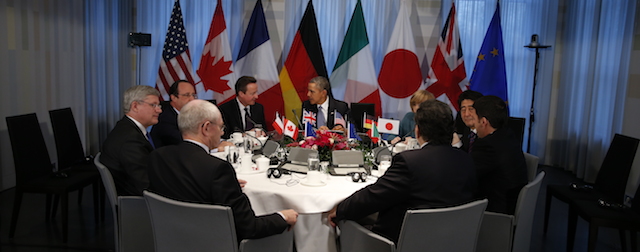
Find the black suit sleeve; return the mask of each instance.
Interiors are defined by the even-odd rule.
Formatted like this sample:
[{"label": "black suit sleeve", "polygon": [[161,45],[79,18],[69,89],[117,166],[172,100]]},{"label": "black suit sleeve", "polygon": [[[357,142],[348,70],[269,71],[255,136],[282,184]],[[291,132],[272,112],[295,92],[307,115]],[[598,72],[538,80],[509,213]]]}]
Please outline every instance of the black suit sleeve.
[{"label": "black suit sleeve", "polygon": [[222,199],[221,204],[230,206],[233,210],[234,219],[238,240],[250,238],[252,239],[259,238],[281,233],[289,226],[279,214],[275,213],[268,215],[260,216],[256,216],[251,207],[249,199],[242,191],[234,171],[230,164],[225,162],[215,175],[211,183],[212,189],[211,191],[218,194],[212,198]]},{"label": "black suit sleeve", "polygon": [[402,155],[394,155],[392,165],[383,176],[378,179],[377,182],[362,189],[353,194],[339,204],[336,213],[336,219],[341,220],[346,219],[357,220],[379,211],[390,208],[406,200],[410,194],[410,174],[407,168],[407,163]]}]

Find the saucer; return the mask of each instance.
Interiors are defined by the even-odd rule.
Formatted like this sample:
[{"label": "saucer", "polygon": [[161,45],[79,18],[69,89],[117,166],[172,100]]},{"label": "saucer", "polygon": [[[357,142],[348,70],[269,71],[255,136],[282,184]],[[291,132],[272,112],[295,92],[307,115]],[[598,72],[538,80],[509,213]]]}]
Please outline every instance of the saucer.
[{"label": "saucer", "polygon": [[[262,173],[266,172],[266,170],[253,170],[253,169],[250,171],[244,171],[236,170],[236,172],[237,174],[248,175]],[[255,165],[254,166],[255,168]]]},{"label": "saucer", "polygon": [[326,182],[322,181],[319,182],[321,183],[314,183],[312,184],[307,182],[306,178],[305,180],[301,180],[300,184],[305,186],[314,187],[318,187],[325,186],[326,184]]}]

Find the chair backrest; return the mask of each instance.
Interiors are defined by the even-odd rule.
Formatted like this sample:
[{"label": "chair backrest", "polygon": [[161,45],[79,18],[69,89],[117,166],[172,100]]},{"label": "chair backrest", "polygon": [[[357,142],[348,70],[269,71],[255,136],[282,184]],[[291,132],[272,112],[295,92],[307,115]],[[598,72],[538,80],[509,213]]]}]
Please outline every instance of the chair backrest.
[{"label": "chair backrest", "polygon": [[117,193],[115,184],[112,176],[110,172],[106,166],[100,162],[101,153],[98,153],[94,159],[94,163],[97,167],[100,173],[103,184],[105,188],[106,193],[113,211],[117,205]]},{"label": "chair backrest", "polygon": [[512,251],[529,251],[533,222],[539,191],[541,186],[541,182],[545,175],[544,171],[536,176],[535,180],[534,180],[523,187],[520,192],[518,198],[515,215],[515,229],[513,239],[513,247]]},{"label": "chair backrest", "polygon": [[395,251],[395,245],[392,241],[373,232],[363,227],[359,224],[353,221],[348,220],[339,222],[340,234],[340,252],[391,252]]},{"label": "chair backrest", "polygon": [[6,121],[14,159],[16,178],[16,185],[19,186],[35,178],[49,175],[53,172],[50,157],[47,148],[37,117],[35,113],[20,115],[16,116],[6,117]]},{"label": "chair backrest", "polygon": [[154,252],[155,250],[153,230],[148,208],[145,198],[140,196],[118,196],[118,214],[119,238],[120,252]]},{"label": "chair backrest", "polygon": [[49,113],[56,145],[58,164],[58,168],[63,169],[69,167],[75,164],[81,163],[85,161],[85,152],[78,131],[71,108],[62,108],[64,109],[50,110]]},{"label": "chair backrest", "polygon": [[525,118],[511,117],[509,117],[509,120],[507,125],[512,131],[518,140],[519,142],[519,146],[522,146],[523,142],[524,134]]},{"label": "chair backrest", "polygon": [[529,182],[533,181],[536,177],[537,170],[539,162],[539,157],[536,156],[528,153],[523,153],[525,158],[527,168],[527,172],[528,180]]},{"label": "chair backrest", "polygon": [[244,252],[293,252],[293,230],[287,230],[280,234],[270,236],[258,239],[245,239],[240,242],[239,251]]},{"label": "chair backrest", "polygon": [[433,209],[407,210],[403,223],[397,247],[397,251],[423,251],[427,249],[430,251],[475,251],[480,226],[484,212],[488,203],[487,198],[458,206],[452,207]]},{"label": "chair backrest", "polygon": [[115,245],[116,251],[120,251],[120,247],[119,240],[120,240],[119,223],[117,201],[117,193],[114,181],[112,176],[109,170],[100,161],[101,153],[97,153],[94,159],[94,163],[99,171],[107,196],[111,207],[114,224],[114,235]]},{"label": "chair backrest", "polygon": [[628,178],[636,153],[640,140],[630,137],[618,134],[615,135],[603,161],[595,181],[595,188],[606,195],[609,199],[618,203],[622,203],[624,199],[624,195]]},{"label": "chair backrest", "polygon": [[156,251],[161,252],[168,251],[208,251],[214,248],[218,251],[231,251],[236,252],[238,249],[234,221],[231,208],[226,206],[190,203],[173,200],[148,191],[143,192],[150,213],[154,236]]}]

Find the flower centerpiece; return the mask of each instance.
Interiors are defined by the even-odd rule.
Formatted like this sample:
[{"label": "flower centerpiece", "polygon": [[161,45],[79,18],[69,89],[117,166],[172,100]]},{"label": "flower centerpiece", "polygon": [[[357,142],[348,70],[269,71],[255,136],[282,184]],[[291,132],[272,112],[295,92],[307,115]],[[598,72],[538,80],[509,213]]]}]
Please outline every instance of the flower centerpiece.
[{"label": "flower centerpiece", "polygon": [[358,143],[349,143],[347,138],[340,134],[323,130],[318,130],[315,137],[311,136],[307,137],[301,141],[297,142],[293,142],[285,146],[290,147],[299,147],[311,149],[318,150],[319,156],[320,161],[331,161],[331,152],[334,150],[348,150]]}]

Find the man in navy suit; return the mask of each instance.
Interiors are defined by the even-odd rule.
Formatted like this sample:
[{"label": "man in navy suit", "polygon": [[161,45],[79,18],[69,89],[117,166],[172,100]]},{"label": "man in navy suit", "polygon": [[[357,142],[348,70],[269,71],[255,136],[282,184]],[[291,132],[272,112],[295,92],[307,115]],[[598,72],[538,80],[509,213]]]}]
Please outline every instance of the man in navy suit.
[{"label": "man in navy suit", "polygon": [[341,220],[359,220],[378,211],[378,216],[371,230],[397,243],[405,212],[409,209],[419,209],[449,207],[471,202],[475,199],[477,183],[475,168],[472,160],[467,153],[451,146],[453,131],[454,120],[449,106],[437,100],[429,100],[420,104],[420,108],[416,112],[414,119],[416,123],[415,133],[421,148],[402,152],[393,156],[392,164],[385,174],[374,183],[356,192],[340,203],[330,212],[328,217],[332,225]]},{"label": "man in navy suit", "polygon": [[258,98],[258,88],[257,81],[255,78],[248,76],[243,76],[237,80],[235,86],[236,98],[223,104],[219,107],[225,122],[226,129],[223,138],[228,139],[233,132],[243,132],[252,130],[258,126],[265,127],[264,106],[256,102]]},{"label": "man in navy suit", "polygon": [[478,98],[473,105],[477,114],[478,119],[475,125],[478,133],[478,138],[474,143],[471,155],[477,170],[480,196],[486,197],[489,201],[486,211],[508,214],[514,214],[518,196],[522,187],[528,183],[526,163],[519,140],[507,125],[508,119],[508,113],[506,104],[502,99],[496,96],[491,95]]},{"label": "man in navy suit", "polygon": [[167,106],[162,107],[163,111],[159,116],[157,124],[153,126],[150,133],[156,148],[159,148],[163,146],[179,144],[182,140],[182,136],[178,128],[177,117],[182,107],[190,101],[197,99],[197,95],[194,86],[186,80],[178,80],[172,84],[169,90],[171,102],[167,104]]},{"label": "man in navy suit", "polygon": [[343,130],[345,129],[344,125],[339,124],[335,125],[334,118],[335,120],[335,111],[341,114],[343,118],[349,117],[350,110],[347,103],[334,99],[330,93],[331,91],[330,83],[325,77],[317,76],[310,80],[308,84],[308,89],[307,96],[309,100],[303,102],[302,107],[303,111],[310,111],[316,114],[315,128],[323,130],[333,129],[334,130]]},{"label": "man in navy suit", "polygon": [[160,93],[155,89],[149,86],[141,85],[127,89],[124,94],[123,103],[125,115],[116,125],[108,135],[102,146],[101,162],[109,169],[113,177],[116,187],[118,195],[142,195],[142,191],[147,188],[149,183],[147,170],[148,158],[149,153],[153,151],[154,147],[147,133],[146,128],[155,124],[158,122],[158,117],[162,110],[159,101]]},{"label": "man in navy suit", "polygon": [[[203,100],[195,100],[186,104],[178,118],[178,122],[184,141],[179,144],[158,149],[151,153],[149,159],[149,190],[172,199],[189,202],[229,206],[232,210],[238,240],[259,238],[281,233],[288,227],[293,226],[297,220],[298,213],[292,209],[282,210],[278,212],[256,217],[248,198],[242,191],[234,170],[229,162],[210,155],[208,151],[217,147],[224,132],[224,125],[223,120],[217,107],[211,103]],[[206,223],[202,225],[211,225]]]}]

